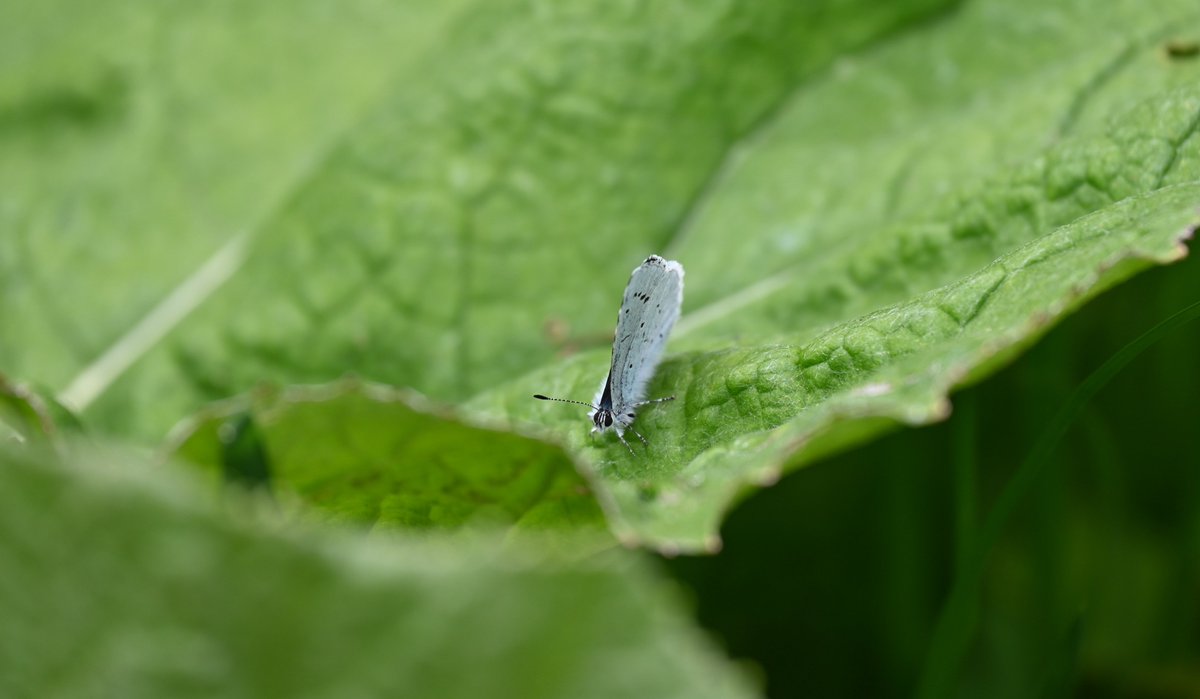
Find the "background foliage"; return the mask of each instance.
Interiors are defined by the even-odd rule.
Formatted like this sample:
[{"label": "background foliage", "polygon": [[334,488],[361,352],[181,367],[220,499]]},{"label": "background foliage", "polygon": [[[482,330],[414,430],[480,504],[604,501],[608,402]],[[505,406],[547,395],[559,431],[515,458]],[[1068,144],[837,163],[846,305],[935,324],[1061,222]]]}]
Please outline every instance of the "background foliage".
[{"label": "background foliage", "polygon": [[[1192,2],[874,1],[631,4],[498,2],[98,3],[61,0],[0,5],[0,565],[11,574],[0,589],[0,679],[9,695],[434,693],[439,696],[716,696],[769,695],[1192,696],[1200,692],[1200,490],[1191,438],[1200,379],[1193,311],[1130,342],[1199,298],[1195,261],[1131,275],[1184,257],[1200,211],[1200,17]],[[680,260],[688,270],[684,314],[651,392],[679,397],[638,417],[652,446],[634,460],[615,441],[590,439],[581,412],[529,400],[533,392],[588,399],[605,373],[614,306],[629,269],[652,251]],[[678,582],[695,593],[695,616],[679,601]]]}]

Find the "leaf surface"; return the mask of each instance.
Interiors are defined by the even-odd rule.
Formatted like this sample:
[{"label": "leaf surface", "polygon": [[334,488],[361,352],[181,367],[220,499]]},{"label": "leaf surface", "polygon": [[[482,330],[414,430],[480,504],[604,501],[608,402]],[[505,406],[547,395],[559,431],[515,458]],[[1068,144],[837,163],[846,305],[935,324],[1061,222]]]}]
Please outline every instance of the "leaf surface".
[{"label": "leaf surface", "polygon": [[[237,249],[244,235],[257,229],[376,100],[384,86],[411,67],[463,2],[413,3],[355,0],[335,5],[319,0],[279,4],[235,2],[170,3],[75,0],[16,0],[0,5],[0,299],[0,366],[6,373],[91,400],[91,392],[69,391],[74,379],[127,336],[220,249]],[[236,267],[241,254],[226,255],[227,275]]]},{"label": "leaf surface", "polygon": [[57,443],[63,430],[77,430],[81,427],[76,416],[55,401],[25,383],[12,381],[0,373],[0,442],[23,444],[32,442],[44,445]]},{"label": "leaf surface", "polygon": [[255,392],[248,397],[214,406],[182,428],[171,447],[172,454],[201,466],[222,480],[259,481],[277,494],[294,496],[336,519],[412,530],[509,529],[511,537],[535,533],[544,544],[553,532],[569,532],[568,546],[579,551],[590,534],[596,547],[606,545],[604,517],[587,483],[561,448],[535,439],[466,423],[414,396],[354,380],[326,386]]},{"label": "leaf surface", "polygon": [[634,555],[618,550],[584,564],[558,562],[521,552],[434,538],[360,537],[335,529],[291,526],[284,534],[258,501],[215,503],[191,482],[93,447],[67,465],[31,452],[0,448],[0,541],[1,590],[0,693],[9,696],[261,696],[618,697],[746,697],[755,694],[750,685],[681,614],[676,592],[655,579]]},{"label": "leaf surface", "polygon": [[677,395],[681,400],[649,408],[636,424],[653,446],[643,459],[629,459],[618,444],[588,439],[580,415],[528,401],[531,392],[587,399],[607,366],[607,351],[597,350],[480,395],[469,406],[513,421],[561,423],[571,449],[584,457],[615,495],[614,527],[622,537],[672,550],[714,550],[721,515],[750,485],[774,482],[784,466],[795,466],[899,423],[916,425],[946,416],[949,390],[992,372],[1078,303],[1150,263],[1182,257],[1200,205],[1200,100],[1196,64],[1166,59],[1163,38],[1200,21],[1192,6],[1177,5],[1175,21],[1116,3],[1099,15],[1065,2],[1054,8],[980,2],[951,19],[897,40],[801,91],[731,164],[697,215],[664,252],[688,267],[685,313],[671,347],[688,351],[664,363],[650,396]]},{"label": "leaf surface", "polygon": [[438,400],[456,402],[554,359],[563,344],[546,335],[546,322],[571,324],[569,335],[603,333],[613,314],[611,279],[663,244],[687,217],[729,150],[785,99],[798,80],[827,66],[836,57],[941,8],[938,0],[880,4],[869,0],[699,4],[680,0],[624,8],[595,0],[569,5],[507,0],[480,2],[451,24],[415,65],[396,72],[386,94],[284,197],[279,209],[252,232],[243,265],[174,332],[102,394],[91,413],[113,430],[159,437],[180,417],[204,403],[245,391],[264,378],[284,383],[324,383],[351,371],[367,379],[416,389]]},{"label": "leaf surface", "polygon": [[[127,373],[114,374],[88,416],[112,431],[155,438],[202,403],[248,390],[264,378],[285,383],[326,382],[352,371],[368,379],[416,388],[493,425],[552,426],[587,473],[619,537],[669,550],[714,549],[721,514],[743,493],[793,467],[897,424],[917,424],[945,416],[949,390],[989,374],[1079,303],[1151,263],[1177,260],[1200,203],[1200,61],[1166,50],[1176,36],[1200,31],[1200,13],[1185,0],[1107,3],[976,0],[935,18],[935,3],[785,3],[716,5],[680,2],[621,8],[605,2],[554,7],[496,1],[445,25],[442,40],[395,73],[380,102],[301,178],[281,187],[281,203],[248,237],[245,264]],[[615,441],[591,441],[581,412],[531,401],[532,392],[589,399],[607,368],[613,314],[629,269],[652,251],[680,261],[688,269],[684,313],[650,393],[681,398],[646,409],[636,424],[652,443],[647,454],[632,460]],[[349,434],[313,434],[328,445],[373,442],[381,421],[363,415]],[[364,497],[351,485],[338,498]]]},{"label": "leaf surface", "polygon": [[[642,459],[631,459],[620,445],[589,438],[577,416],[547,413],[521,393],[527,380],[481,398],[472,406],[482,411],[508,414],[516,421],[562,421],[570,449],[585,456],[616,501],[611,520],[617,534],[631,543],[648,543],[667,551],[716,550],[721,516],[748,486],[774,483],[785,465],[794,467],[895,424],[917,425],[944,418],[949,413],[948,392],[990,371],[1088,297],[1153,262],[1169,262],[1187,253],[1182,242],[1196,225],[1200,183],[1170,187],[1102,209],[1018,249],[957,282],[822,331],[800,343],[683,354],[664,363],[654,395],[676,395],[678,400],[649,409],[636,423],[652,445]],[[534,377],[569,392],[583,390],[594,376],[592,362],[582,360]]]}]

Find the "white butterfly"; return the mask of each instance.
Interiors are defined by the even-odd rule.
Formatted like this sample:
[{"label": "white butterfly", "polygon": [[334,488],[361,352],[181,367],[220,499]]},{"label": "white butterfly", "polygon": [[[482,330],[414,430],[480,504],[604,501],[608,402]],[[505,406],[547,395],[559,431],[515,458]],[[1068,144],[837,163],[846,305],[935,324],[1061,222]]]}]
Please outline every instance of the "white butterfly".
[{"label": "white butterfly", "polygon": [[631,430],[644,444],[648,444],[643,436],[631,427],[638,408],[648,404],[674,400],[673,396],[644,401],[646,385],[653,376],[670,332],[679,316],[682,300],[684,270],[680,263],[652,255],[632,271],[619,311],[609,372],[592,403],[545,396],[537,393],[534,398],[586,405],[592,408],[593,432],[602,432],[611,428],[629,451],[634,452],[622,435],[626,429]]}]

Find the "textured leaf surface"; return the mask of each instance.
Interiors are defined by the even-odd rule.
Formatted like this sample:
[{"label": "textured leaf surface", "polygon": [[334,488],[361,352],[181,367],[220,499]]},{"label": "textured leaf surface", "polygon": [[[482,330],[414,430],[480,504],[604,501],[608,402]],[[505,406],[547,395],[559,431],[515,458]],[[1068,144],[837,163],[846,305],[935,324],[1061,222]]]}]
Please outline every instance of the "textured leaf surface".
[{"label": "textured leaf surface", "polygon": [[[665,251],[689,268],[684,315],[673,348],[697,350],[665,363],[652,395],[677,394],[681,400],[649,409],[637,422],[654,446],[644,460],[630,460],[616,444],[588,440],[580,415],[528,401],[530,391],[588,398],[608,361],[602,349],[478,397],[472,407],[520,421],[561,422],[570,446],[594,465],[616,495],[614,524],[622,536],[672,549],[714,548],[721,514],[748,484],[773,482],[784,463],[796,464],[895,423],[922,423],[947,414],[946,393],[957,384],[985,374],[1079,301],[1152,261],[1177,260],[1200,203],[1200,99],[1196,65],[1165,60],[1161,39],[1180,25],[1112,4],[1113,15],[980,3],[942,24],[893,43],[796,95],[794,108],[784,111],[730,167],[691,226]],[[1195,9],[1181,4],[1175,13],[1198,27]],[[1036,56],[1019,71],[1001,56]],[[932,68],[952,65],[953,80]]]},{"label": "textured leaf surface", "polygon": [[754,694],[745,680],[680,616],[678,601],[630,555],[619,551],[585,566],[556,563],[479,546],[390,538],[365,539],[327,530],[275,534],[267,521],[243,508],[217,508],[194,488],[114,455],[67,466],[0,449],[0,541],[0,613],[6,621],[0,636],[0,694],[7,696],[237,697],[422,696],[455,697],[742,697]]},{"label": "textured leaf surface", "polygon": [[[938,0],[823,2],[697,3],[681,0],[626,6],[593,0],[571,4],[483,1],[446,30],[416,69],[397,75],[386,98],[289,194],[286,204],[259,229],[244,267],[161,348],[106,394],[92,414],[122,432],[134,428],[154,439],[199,404],[247,390],[261,379],[320,384],[351,370],[367,379],[412,387],[441,400],[459,400],[552,360],[562,347],[545,334],[547,320],[568,321],[602,338],[612,317],[612,281],[674,234],[733,145],[776,107],[802,76],[811,75],[839,55],[930,12]],[[154,406],[140,397],[155,394]]]},{"label": "textured leaf surface", "polygon": [[450,415],[434,412],[418,397],[352,381],[323,387],[294,388],[281,392],[264,391],[214,407],[182,429],[172,452],[227,480],[248,480],[257,472],[275,493],[295,495],[338,519],[419,530],[509,526],[516,533],[571,531],[571,547],[579,548],[590,531],[600,545],[604,540],[604,518],[587,484],[561,448],[530,438],[466,424]]},{"label": "textured leaf surface", "polygon": [[[819,455],[831,443],[852,442],[888,423],[864,420],[879,418],[916,425],[945,417],[949,409],[946,393],[1045,330],[1057,318],[1090,295],[1152,261],[1172,261],[1187,252],[1180,241],[1198,218],[1193,209],[1200,200],[1200,183],[1168,188],[1106,208],[1014,251],[973,275],[905,302],[835,326],[800,344],[685,354],[666,363],[660,371],[659,394],[675,394],[680,399],[647,411],[637,424],[653,445],[643,460],[630,459],[621,446],[590,439],[577,415],[548,415],[522,392],[527,381],[479,400],[475,407],[509,413],[514,419],[562,421],[571,448],[586,455],[617,499],[614,522],[620,536],[669,549],[714,549],[721,515],[748,483],[772,483],[783,465],[804,447]],[[594,363],[583,359],[562,370],[548,370],[541,379],[566,392],[586,390],[594,375]]]},{"label": "textured leaf surface", "polygon": [[[788,3],[781,1],[721,6],[681,2],[623,8],[600,2],[550,6],[498,1],[466,14],[386,89],[386,98],[295,186],[282,185],[284,202],[254,233],[245,264],[172,335],[106,392],[88,416],[113,430],[155,437],[203,401],[247,390],[259,379],[319,383],[353,371],[370,379],[411,386],[497,422],[554,426],[589,473],[620,537],[669,549],[713,548],[720,515],[739,494],[795,465],[899,423],[919,423],[946,415],[946,392],[999,366],[1071,307],[1147,264],[1175,259],[1200,202],[1200,61],[1165,50],[1175,36],[1200,30],[1200,13],[1186,1],[1104,3],[977,0],[928,22],[934,3]],[[681,400],[647,409],[638,422],[652,449],[633,460],[614,442],[589,441],[582,411],[532,402],[532,392],[589,398],[604,375],[615,307],[629,269],[651,251],[681,261],[688,270],[684,314],[651,394],[675,393]],[[363,416],[348,439],[368,441],[378,422]]]}]

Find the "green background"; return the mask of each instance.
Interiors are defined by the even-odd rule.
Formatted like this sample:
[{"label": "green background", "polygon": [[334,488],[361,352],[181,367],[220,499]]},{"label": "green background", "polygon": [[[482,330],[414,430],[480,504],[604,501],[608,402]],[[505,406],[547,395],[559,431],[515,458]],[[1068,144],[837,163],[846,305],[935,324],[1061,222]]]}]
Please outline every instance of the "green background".
[{"label": "green background", "polygon": [[[621,3],[590,1],[183,3],[23,1],[0,4],[0,572],[0,694],[19,696],[755,696],[1196,696],[1200,690],[1200,461],[1193,446],[1200,384],[1200,271],[1186,248],[1200,218],[1200,13],[1191,2],[852,0]],[[678,398],[643,410],[635,425],[650,441],[633,458],[610,436],[590,436],[584,410],[531,400],[533,392],[588,400],[605,374],[616,304],[630,269],[652,252],[680,261],[687,271],[683,314],[649,392]]]}]

